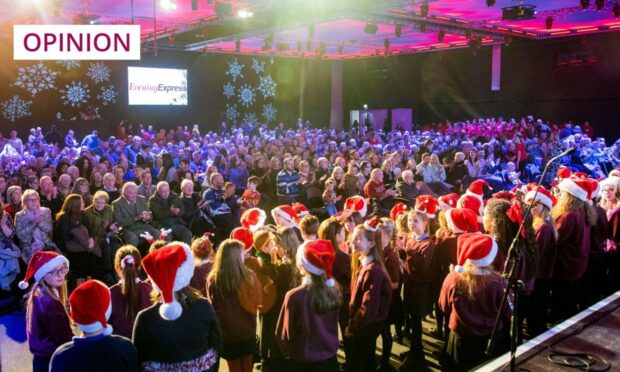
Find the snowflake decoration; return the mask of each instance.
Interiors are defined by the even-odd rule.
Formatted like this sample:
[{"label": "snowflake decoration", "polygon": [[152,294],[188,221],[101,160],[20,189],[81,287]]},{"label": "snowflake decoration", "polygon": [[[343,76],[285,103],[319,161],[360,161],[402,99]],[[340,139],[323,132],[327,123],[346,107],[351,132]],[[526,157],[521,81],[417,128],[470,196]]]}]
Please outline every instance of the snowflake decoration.
[{"label": "snowflake decoration", "polygon": [[265,66],[265,62],[254,58],[252,60],[252,68],[258,76],[260,73],[264,72]]},{"label": "snowflake decoration", "polygon": [[238,118],[240,114],[239,112],[236,104],[226,104],[225,113],[226,118],[231,121],[233,121],[237,118]]},{"label": "snowflake decoration", "polygon": [[117,92],[116,91],[114,86],[112,85],[107,86],[109,87],[100,87],[101,93],[97,95],[97,99],[99,100],[105,105],[116,103]]},{"label": "snowflake decoration", "polygon": [[108,66],[103,63],[98,62],[96,63],[91,63],[89,68],[87,74],[95,83],[101,83],[109,80],[110,76],[111,70]]},{"label": "snowflake decoration", "polygon": [[250,85],[244,84],[239,88],[239,92],[238,97],[239,97],[239,101],[242,105],[246,107],[250,107],[255,101],[256,97],[256,94],[254,90]]},{"label": "snowflake decoration", "polygon": [[242,71],[245,66],[244,64],[240,64],[237,59],[236,57],[233,61],[228,63],[228,70],[226,71],[226,75],[230,75],[233,81],[234,82],[235,82],[237,78],[243,78],[244,76],[242,73]]},{"label": "snowflake decoration", "polygon": [[42,62],[28,67],[18,67],[18,75],[17,79],[13,85],[28,90],[33,97],[40,92],[47,89],[56,89],[55,84],[55,79],[59,73],[47,68]]},{"label": "snowflake decoration", "polygon": [[263,105],[263,110],[262,115],[263,117],[268,123],[273,121],[276,119],[277,109],[270,103],[266,103],[268,104]]},{"label": "snowflake decoration", "polygon": [[235,89],[234,85],[230,83],[226,83],[223,87],[223,93],[226,98],[229,99],[235,95]]},{"label": "snowflake decoration", "polygon": [[65,85],[65,89],[59,90],[64,94],[60,97],[63,101],[63,105],[70,105],[73,107],[79,107],[83,103],[87,102],[87,99],[90,98],[90,91],[88,88],[88,84],[83,84],[80,82],[71,81],[71,85]]},{"label": "snowflake decoration", "polygon": [[60,65],[66,69],[68,71],[75,69],[78,69],[81,65],[80,61],[76,60],[63,60],[55,62]]},{"label": "snowflake decoration", "polygon": [[246,113],[243,118],[244,122],[255,124],[258,122],[258,118],[256,114],[254,113]]},{"label": "snowflake decoration", "polygon": [[1,103],[2,109],[2,113],[5,119],[13,122],[17,119],[23,118],[31,115],[30,108],[32,101],[28,101],[21,99],[18,95],[14,95],[11,99]]},{"label": "snowflake decoration", "polygon": [[263,95],[264,98],[272,97],[276,95],[276,87],[277,85],[270,75],[266,75],[261,77],[260,78],[258,88],[259,92]]}]

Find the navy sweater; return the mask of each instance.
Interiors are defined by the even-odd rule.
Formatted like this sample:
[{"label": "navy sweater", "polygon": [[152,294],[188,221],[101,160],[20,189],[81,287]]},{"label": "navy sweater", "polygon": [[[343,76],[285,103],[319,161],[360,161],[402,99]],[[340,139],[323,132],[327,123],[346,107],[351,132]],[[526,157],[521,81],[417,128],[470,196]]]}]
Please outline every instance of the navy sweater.
[{"label": "navy sweater", "polygon": [[102,334],[96,336],[84,338],[74,336],[73,340],[60,346],[53,355],[50,364],[50,372],[79,371],[86,371],[90,372],[105,371],[139,371],[138,364],[138,358],[136,349],[130,340],[124,337],[115,335],[106,336]]}]

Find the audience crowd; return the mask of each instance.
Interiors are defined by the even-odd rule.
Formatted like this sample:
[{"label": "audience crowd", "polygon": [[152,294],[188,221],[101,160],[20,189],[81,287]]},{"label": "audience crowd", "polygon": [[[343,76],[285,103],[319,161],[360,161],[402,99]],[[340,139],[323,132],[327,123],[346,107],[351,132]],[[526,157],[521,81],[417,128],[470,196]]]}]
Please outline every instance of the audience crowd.
[{"label": "audience crowd", "polygon": [[[100,138],[96,130],[82,139],[53,127],[47,134],[34,127],[24,140],[13,129],[8,138],[0,137],[0,197],[3,209],[0,225],[0,287],[4,303],[26,296],[27,336],[35,370],[68,371],[90,365],[107,370],[218,370],[221,357],[232,371],[251,371],[256,360],[264,371],[366,371],[388,369],[393,340],[408,346],[400,370],[415,370],[426,366],[423,321],[428,318],[437,325],[429,332],[445,342],[440,368],[449,371],[467,370],[486,360],[484,351],[498,312],[502,321],[500,340],[507,340],[511,307],[499,308],[507,280],[502,274],[513,237],[518,235],[516,276],[525,283],[519,306],[520,341],[540,333],[618,289],[620,227],[620,140],[612,143],[594,135],[591,125],[551,124],[529,117],[517,121],[489,118],[384,133],[354,122],[351,132],[300,125],[296,130],[245,123],[202,134],[198,126],[164,130],[121,122],[114,137]],[[575,150],[550,164],[546,177],[540,176],[550,159],[569,149]],[[382,338],[382,356],[375,361],[376,339]],[[335,355],[342,346],[347,361],[340,365]],[[508,344],[500,342],[494,355],[504,351]]]}]

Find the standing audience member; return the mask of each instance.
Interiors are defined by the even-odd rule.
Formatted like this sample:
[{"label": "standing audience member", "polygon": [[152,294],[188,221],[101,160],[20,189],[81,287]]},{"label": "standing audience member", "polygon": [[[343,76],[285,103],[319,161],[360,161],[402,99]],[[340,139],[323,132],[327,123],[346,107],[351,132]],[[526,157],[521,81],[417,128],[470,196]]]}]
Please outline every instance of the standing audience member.
[{"label": "standing audience member", "polygon": [[195,239],[192,243],[191,248],[195,263],[195,267],[194,274],[189,285],[198,290],[203,296],[207,297],[206,286],[207,278],[213,267],[214,256],[215,254],[212,243],[210,239],[212,233],[207,233],[202,236]]}]

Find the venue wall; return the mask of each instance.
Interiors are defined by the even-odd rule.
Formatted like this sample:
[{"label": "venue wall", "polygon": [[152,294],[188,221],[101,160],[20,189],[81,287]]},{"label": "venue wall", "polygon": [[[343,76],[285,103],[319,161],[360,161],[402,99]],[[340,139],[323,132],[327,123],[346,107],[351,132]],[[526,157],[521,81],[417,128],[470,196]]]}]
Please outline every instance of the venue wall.
[{"label": "venue wall", "polygon": [[431,123],[447,119],[455,120],[494,116],[513,117],[517,119],[529,114],[556,122],[571,120],[578,122],[589,121],[598,133],[615,138],[620,135],[620,35],[618,32],[588,37],[514,42],[510,45],[502,47],[501,91],[491,91],[491,47],[483,47],[475,57],[469,49],[386,58],[369,59],[346,62],[344,69],[345,115],[351,110],[361,109],[363,104],[368,104],[370,109],[393,108],[412,108],[414,123]]},{"label": "venue wall", "polygon": [[[282,122],[291,126],[301,114],[316,125],[324,126],[329,124],[330,71],[328,62],[313,60],[302,63],[297,59],[284,59],[265,57],[256,58],[226,55],[202,54],[160,50],[156,58],[152,52],[142,53],[142,61],[99,61],[103,66],[93,67],[98,61],[80,61],[80,66],[65,66],[52,61],[44,61],[40,67],[38,61],[13,61],[11,42],[2,38],[0,46],[0,131],[6,135],[9,129],[27,128],[36,125],[46,128],[55,123],[63,130],[75,128],[80,135],[97,128],[111,135],[120,120],[126,119],[133,123],[155,124],[160,127],[174,127],[181,124],[190,125],[197,123],[204,129],[219,128],[221,121],[233,118],[238,121],[255,116],[262,120],[269,114],[271,123]],[[188,106],[128,106],[127,87],[127,66],[175,68],[188,69]],[[86,86],[88,96],[78,103],[67,100],[65,92],[72,86],[78,91]],[[105,103],[102,97],[102,88],[112,92],[113,100]],[[231,66],[236,59],[241,74],[233,77]],[[102,119],[84,120],[85,116],[92,115],[96,108]],[[6,113],[5,103],[17,110]],[[224,85],[230,85],[227,97],[224,92]],[[240,91],[244,88],[245,93],[251,92],[242,99]],[[15,95],[18,103],[9,102]],[[33,83],[43,89],[32,89]]]}]

